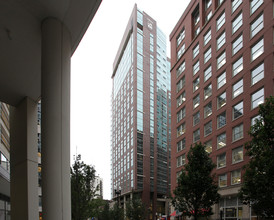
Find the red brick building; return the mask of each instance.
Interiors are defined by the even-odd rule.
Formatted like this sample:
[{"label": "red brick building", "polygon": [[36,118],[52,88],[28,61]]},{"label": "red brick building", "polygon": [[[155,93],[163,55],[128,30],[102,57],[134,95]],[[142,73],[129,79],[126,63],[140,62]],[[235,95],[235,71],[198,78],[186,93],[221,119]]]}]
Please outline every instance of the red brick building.
[{"label": "red brick building", "polygon": [[212,219],[219,218],[220,210],[223,210],[223,218],[230,219],[252,218],[253,214],[248,206],[243,205],[236,196],[243,180],[243,166],[248,163],[248,158],[245,154],[244,143],[249,140],[248,131],[254,119],[258,114],[258,105],[264,102],[265,98],[273,94],[274,83],[273,64],[273,29],[274,24],[273,15],[273,1],[267,0],[192,0],[170,35],[171,47],[171,93],[172,97],[171,110],[173,115],[171,125],[172,130],[171,179],[171,191],[176,187],[176,180],[183,166],[186,162],[186,156],[190,146],[196,142],[206,143],[206,149],[216,165],[217,180],[220,188],[221,200],[219,204],[215,206],[215,214]]}]

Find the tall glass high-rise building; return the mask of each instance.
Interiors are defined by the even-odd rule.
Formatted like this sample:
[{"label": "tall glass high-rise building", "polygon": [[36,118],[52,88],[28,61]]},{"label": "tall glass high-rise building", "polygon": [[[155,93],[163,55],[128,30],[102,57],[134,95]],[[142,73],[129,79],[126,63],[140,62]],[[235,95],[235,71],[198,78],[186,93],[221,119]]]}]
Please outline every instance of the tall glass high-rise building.
[{"label": "tall glass high-rise building", "polygon": [[147,206],[150,218],[155,218],[156,213],[164,215],[168,213],[166,198],[169,194],[170,190],[170,124],[171,120],[170,115],[170,63],[166,53],[166,38],[162,31],[157,27],[157,22],[144,12],[140,11],[135,5],[116,56],[113,67],[112,109],[111,142],[111,162],[112,198],[119,198],[119,201],[123,204],[135,194],[139,194],[143,201]]}]

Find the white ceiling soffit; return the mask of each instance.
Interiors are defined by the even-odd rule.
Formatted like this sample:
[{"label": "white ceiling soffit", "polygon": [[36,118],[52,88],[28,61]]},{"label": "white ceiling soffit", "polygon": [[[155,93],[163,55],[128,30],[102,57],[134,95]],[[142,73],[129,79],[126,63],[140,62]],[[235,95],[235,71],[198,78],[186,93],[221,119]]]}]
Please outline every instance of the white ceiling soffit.
[{"label": "white ceiling soffit", "polygon": [[12,105],[17,105],[26,95],[36,101],[40,97],[41,85],[41,22],[48,17],[55,17],[64,23],[67,27],[71,34],[72,40],[72,53],[75,51],[94,16],[102,0],[0,0],[0,100]]}]

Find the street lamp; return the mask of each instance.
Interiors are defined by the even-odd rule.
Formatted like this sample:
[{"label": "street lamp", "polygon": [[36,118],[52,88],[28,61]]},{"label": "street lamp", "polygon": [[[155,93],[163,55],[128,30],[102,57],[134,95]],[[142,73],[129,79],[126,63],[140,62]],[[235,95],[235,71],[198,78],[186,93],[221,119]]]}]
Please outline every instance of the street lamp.
[{"label": "street lamp", "polygon": [[169,198],[165,195],[163,196],[165,200],[165,214],[168,218],[169,216],[169,212],[170,211],[169,207],[170,209],[169,204]]},{"label": "street lamp", "polygon": [[115,195],[119,196],[118,197],[118,203],[120,207],[120,199],[121,191],[121,187],[117,188],[119,189],[115,189]]}]

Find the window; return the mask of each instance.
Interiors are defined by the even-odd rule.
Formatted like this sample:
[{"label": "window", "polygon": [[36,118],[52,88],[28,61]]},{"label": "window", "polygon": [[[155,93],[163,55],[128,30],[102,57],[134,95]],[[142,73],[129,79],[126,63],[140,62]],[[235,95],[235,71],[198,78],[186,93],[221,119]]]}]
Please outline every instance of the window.
[{"label": "window", "polygon": [[223,93],[217,97],[217,109],[219,109],[223,107],[226,103],[226,92]]},{"label": "window", "polygon": [[137,10],[137,20],[139,24],[143,25],[143,13],[141,11]]},{"label": "window", "polygon": [[250,14],[252,14],[263,4],[263,0],[251,0],[250,3]]},{"label": "window", "polygon": [[185,154],[182,155],[178,157],[177,158],[177,167],[183,166],[185,163]]},{"label": "window", "polygon": [[253,61],[261,55],[264,51],[264,40],[262,37],[262,39],[258,41],[255,45],[252,46],[251,51],[251,61]]},{"label": "window", "polygon": [[251,38],[255,36],[259,31],[263,29],[264,25],[263,20],[263,14],[262,14],[254,20],[251,24],[250,28],[251,30],[250,29],[251,33]]},{"label": "window", "polygon": [[209,102],[204,108],[204,118],[206,118],[212,114],[212,102]]},{"label": "window", "polygon": [[193,98],[193,107],[194,109],[198,107],[200,103],[200,98],[199,94]]},{"label": "window", "polygon": [[232,75],[233,77],[243,70],[243,57],[241,56],[240,58],[233,63],[232,68]]},{"label": "window", "polygon": [[204,54],[204,63],[205,63],[210,60],[212,52],[211,54],[211,46]]},{"label": "window", "polygon": [[197,113],[193,115],[193,126],[197,125],[200,121],[200,112],[197,112]]},{"label": "window", "polygon": [[241,182],[241,170],[239,169],[240,170],[235,170],[231,172],[231,185],[240,184]]},{"label": "window", "polygon": [[183,107],[177,114],[177,122],[178,122],[184,118],[186,113],[185,107]]},{"label": "window", "polygon": [[212,69],[211,64],[204,72],[204,81],[207,81],[212,75]]},{"label": "window", "polygon": [[227,185],[227,174],[222,174],[224,175],[219,175],[219,187],[226,187]]},{"label": "window", "polygon": [[237,9],[242,2],[242,0],[232,0],[232,13]]},{"label": "window", "polygon": [[217,149],[218,149],[222,148],[226,146],[226,133],[223,133],[217,136]]},{"label": "window", "polygon": [[[183,171],[180,171],[176,173],[176,183],[178,183],[178,181],[182,172]],[[132,187],[133,189],[133,186]]]},{"label": "window", "polygon": [[204,125],[204,136],[207,136],[212,133],[212,121],[209,122]]},{"label": "window", "polygon": [[153,54],[154,50],[154,37],[151,33],[150,35],[150,50]]},{"label": "window", "polygon": [[257,107],[261,104],[264,103],[264,88],[263,88],[258,91],[252,94],[251,99],[251,103],[252,109],[256,108]]},{"label": "window", "polygon": [[221,114],[217,116],[217,127],[218,129],[226,125],[226,112],[225,112],[221,113]]},{"label": "window", "polygon": [[221,168],[226,166],[226,153],[224,153],[222,154],[217,156],[217,168]]},{"label": "window", "polygon": [[243,124],[241,124],[237,126],[232,129],[232,136],[233,134],[232,139],[234,141],[236,141],[242,138],[243,138]]},{"label": "window", "polygon": [[181,150],[185,149],[186,141],[184,137],[183,139],[178,142],[177,145],[177,152],[181,151]]},{"label": "window", "polygon": [[177,38],[177,46],[179,46],[182,41],[185,37],[185,28],[183,27]]},{"label": "window", "polygon": [[195,29],[194,36],[195,37],[199,34],[200,30],[200,27],[199,26]]},{"label": "window", "polygon": [[177,137],[178,137],[184,134],[186,130],[186,127],[184,122],[183,124],[182,124],[178,127],[177,128]]},{"label": "window", "polygon": [[193,49],[193,60],[199,53],[199,42]]},{"label": "window", "polygon": [[197,25],[200,20],[199,12],[199,8],[196,8],[194,13],[193,14],[194,25]]},{"label": "window", "polygon": [[194,143],[200,140],[200,129],[197,129],[197,130],[193,132],[193,141]]},{"label": "window", "polygon": [[177,107],[179,107],[184,101],[185,103],[186,98],[185,97],[185,91],[183,92],[182,93],[177,99]]},{"label": "window", "polygon": [[236,148],[232,150],[232,162],[233,164],[243,161],[243,146]]},{"label": "window", "polygon": [[200,81],[199,77],[197,78],[193,81],[193,92],[194,92],[199,89]]},{"label": "window", "polygon": [[212,11],[210,11],[206,16],[205,22],[206,21],[207,22],[212,16]]},{"label": "window", "polygon": [[218,6],[220,6],[224,1],[225,0],[218,0]]},{"label": "window", "polygon": [[176,89],[178,93],[185,85],[185,76],[183,76],[176,85]]},{"label": "window", "polygon": [[240,80],[236,83],[233,85],[232,90],[233,90],[232,93],[232,97],[234,98],[241,94],[242,92],[243,94],[243,79]]},{"label": "window", "polygon": [[194,75],[200,70],[199,61],[199,59],[193,66],[193,75]]},{"label": "window", "polygon": [[217,38],[217,50],[218,50],[225,44],[226,40],[226,36],[225,31]]},{"label": "window", "polygon": [[179,67],[176,72],[177,72],[176,75],[177,73],[177,78],[180,76],[185,69],[185,61],[183,61]]},{"label": "window", "polygon": [[210,28],[204,36],[204,47],[211,39],[211,30]]},{"label": "window", "polygon": [[232,55],[235,55],[243,46],[243,37],[241,34],[232,44]]},{"label": "window", "polygon": [[222,86],[226,84],[226,72],[223,72],[219,77],[218,75],[217,82],[217,89],[221,88]]},{"label": "window", "polygon": [[205,143],[205,150],[207,153],[211,153],[212,151],[212,141],[210,140],[206,142]]},{"label": "window", "polygon": [[264,63],[261,63],[261,64],[251,71],[251,85],[253,85],[257,83],[259,81],[264,78]]},{"label": "window", "polygon": [[204,88],[204,99],[206,99],[212,95],[212,84],[210,84]]},{"label": "window", "polygon": [[205,2],[205,6],[207,10],[211,5],[212,3],[212,0],[206,0]]},{"label": "window", "polygon": [[[6,171],[10,171],[10,163],[7,157],[0,151],[0,166],[6,170]],[[41,168],[39,165],[38,169],[39,167],[39,179],[41,175]]]},{"label": "window", "polygon": [[251,126],[254,126],[257,122],[257,121],[261,119],[261,116],[259,115],[257,115],[251,119]]},{"label": "window", "polygon": [[243,22],[243,17],[241,12],[232,22],[232,34],[233,34],[242,26]]},{"label": "window", "polygon": [[183,44],[177,52],[177,61],[185,51],[185,44]]},{"label": "window", "polygon": [[225,51],[218,57],[217,58],[217,69],[220,69],[226,62],[226,52]]},{"label": "window", "polygon": [[243,101],[241,101],[241,102],[233,106],[233,110],[232,115],[233,120],[234,120],[242,116],[243,114]]},{"label": "window", "polygon": [[225,12],[223,12],[219,17],[217,20],[217,25],[216,23],[217,31],[224,25],[225,21]]}]

